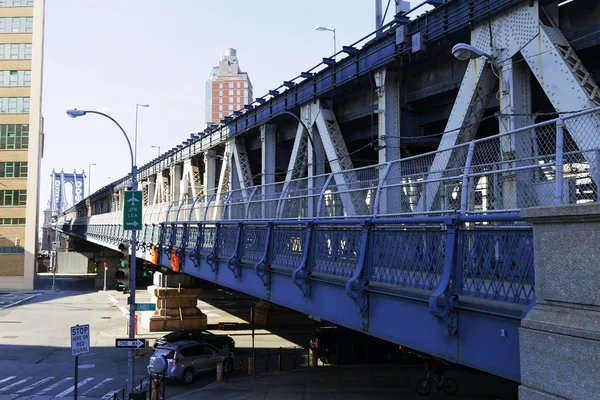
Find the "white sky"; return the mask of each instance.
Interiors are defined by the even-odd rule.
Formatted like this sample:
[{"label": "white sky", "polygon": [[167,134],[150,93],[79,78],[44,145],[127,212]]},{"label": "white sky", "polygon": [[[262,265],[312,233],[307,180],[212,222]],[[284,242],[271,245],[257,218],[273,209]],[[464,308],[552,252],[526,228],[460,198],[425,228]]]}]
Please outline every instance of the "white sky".
[{"label": "white sky", "polygon": [[[91,192],[130,172],[129,153],[122,135],[110,121],[95,115],[72,119],[64,113],[67,108],[92,109],[108,113],[120,122],[134,143],[135,103],[150,103],[150,108],[140,108],[138,130],[138,165],[143,165],[158,154],[153,145],[160,145],[163,152],[187,139],[190,133],[202,130],[204,125],[204,84],[212,67],[218,63],[222,51],[230,47],[237,49],[238,60],[243,71],[248,73],[253,84],[255,98],[315,65],[324,57],[332,54],[332,33],[315,31],[317,25],[336,29],[338,51],[344,45],[350,45],[375,29],[375,8],[373,0],[222,0],[46,0],[45,56],[44,60],[43,113],[45,120],[45,154],[42,160],[40,206],[45,209],[50,195],[50,174],[53,169],[88,173],[89,163],[98,164],[92,167]],[[395,13],[393,0],[385,22]],[[411,0],[412,5],[420,4],[421,0]],[[388,0],[383,0],[384,11]]]}]

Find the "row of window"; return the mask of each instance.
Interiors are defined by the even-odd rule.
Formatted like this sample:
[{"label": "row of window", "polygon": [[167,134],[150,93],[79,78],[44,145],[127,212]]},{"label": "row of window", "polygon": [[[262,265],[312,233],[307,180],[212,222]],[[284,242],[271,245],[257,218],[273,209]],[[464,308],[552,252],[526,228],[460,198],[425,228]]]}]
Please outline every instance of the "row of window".
[{"label": "row of window", "polygon": [[31,86],[31,71],[27,70],[5,70],[0,72],[0,86]]},{"label": "row of window", "polygon": [[25,218],[0,218],[0,225],[24,225],[25,223]]},{"label": "row of window", "polygon": [[20,43],[15,43],[13,44],[0,44],[0,59],[32,59],[32,44]]},{"label": "row of window", "polygon": [[0,178],[23,178],[27,177],[28,173],[28,166],[27,162],[0,162]]},{"label": "row of window", "polygon": [[29,135],[29,124],[0,124],[0,150],[17,150],[28,149]]},{"label": "row of window", "polygon": [[[240,97],[235,98],[233,97],[229,97],[228,100],[229,103],[234,103],[234,102],[238,103],[242,103],[242,98]],[[219,98],[219,102],[220,104],[224,103],[224,98]]]},{"label": "row of window", "polygon": [[22,206],[26,205],[26,190],[0,190],[0,206]]},{"label": "row of window", "polygon": [[0,98],[0,113],[28,113],[30,110],[30,97],[6,97],[4,98]]},{"label": "row of window", "polygon": [[[242,87],[241,82],[229,82],[227,86],[228,86],[229,89],[233,89],[235,87],[240,88]],[[225,84],[221,82],[220,84],[219,82],[219,89],[223,89],[224,85]],[[243,82],[243,86],[244,88],[248,88],[248,82]]]},{"label": "row of window", "polygon": [[20,246],[0,246],[0,254],[24,254],[24,248]]},{"label": "row of window", "polygon": [[[244,105],[240,105],[237,107],[232,104],[230,104],[227,109],[230,111],[233,111],[241,109],[243,106]],[[224,110],[223,105],[219,105],[219,111],[223,111]]]},{"label": "row of window", "polygon": [[[241,96],[242,94],[242,90],[229,90],[228,93],[229,96],[233,96],[233,95],[237,94],[237,96]],[[248,90],[243,90],[244,97],[247,97],[248,95]],[[223,90],[219,90],[218,93],[219,96],[223,96],[224,91]]]},{"label": "row of window", "polygon": [[34,4],[34,0],[0,0],[0,7],[11,6],[33,6]]},{"label": "row of window", "polygon": [[25,33],[33,31],[33,17],[2,17],[0,20],[0,33]]}]

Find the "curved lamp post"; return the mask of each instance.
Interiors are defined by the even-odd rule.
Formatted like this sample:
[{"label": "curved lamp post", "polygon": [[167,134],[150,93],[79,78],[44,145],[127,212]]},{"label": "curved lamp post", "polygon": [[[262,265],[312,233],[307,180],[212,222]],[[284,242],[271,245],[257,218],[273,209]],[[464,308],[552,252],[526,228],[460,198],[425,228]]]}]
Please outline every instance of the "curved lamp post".
[{"label": "curved lamp post", "polygon": [[457,43],[452,49],[452,53],[454,57],[460,60],[465,61],[474,59],[484,57],[495,67],[499,70],[499,66],[495,58],[490,55],[486,53],[482,50],[472,45],[464,43]]},{"label": "curved lamp post", "polygon": [[[130,266],[130,298],[129,321],[129,339],[135,339],[135,314],[136,308],[135,304],[136,276],[136,258],[137,236],[137,230],[132,230],[131,251],[132,256]],[[129,149],[131,160],[132,191],[137,191],[137,168],[134,161],[134,156],[129,138],[120,124],[112,117],[104,113],[91,110],[83,110],[71,109],[66,112],[70,117],[75,118],[89,114],[97,114],[109,119],[117,125],[125,137]],[[134,369],[134,361],[135,349],[129,349],[128,354],[128,376],[127,387],[128,393],[133,393]]]},{"label": "curved lamp post", "polygon": [[335,28],[333,29],[321,26],[317,26],[315,29],[318,31],[329,31],[333,33],[333,44],[334,58],[337,51],[336,44],[336,33]]}]

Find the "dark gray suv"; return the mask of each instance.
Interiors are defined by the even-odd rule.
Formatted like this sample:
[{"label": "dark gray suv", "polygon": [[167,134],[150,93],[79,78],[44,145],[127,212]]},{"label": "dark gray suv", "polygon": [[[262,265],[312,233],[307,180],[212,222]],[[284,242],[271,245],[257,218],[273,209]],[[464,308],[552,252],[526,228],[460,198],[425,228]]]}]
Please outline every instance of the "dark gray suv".
[{"label": "dark gray suv", "polygon": [[153,360],[157,357],[164,357],[167,363],[167,367],[165,373],[165,377],[169,379],[176,379],[188,384],[193,382],[196,375],[205,372],[215,372],[218,363],[222,363],[224,373],[230,373],[233,369],[235,359],[233,354],[226,349],[219,350],[215,347],[206,343],[200,343],[193,341],[180,341],[159,346],[151,357],[148,368],[149,374],[158,372],[152,370]]}]

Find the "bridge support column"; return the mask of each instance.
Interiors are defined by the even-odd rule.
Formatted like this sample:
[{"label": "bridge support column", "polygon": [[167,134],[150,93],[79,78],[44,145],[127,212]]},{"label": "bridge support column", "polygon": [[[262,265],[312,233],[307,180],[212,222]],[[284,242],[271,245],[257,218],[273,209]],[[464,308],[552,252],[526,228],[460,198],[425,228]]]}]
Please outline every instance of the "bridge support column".
[{"label": "bridge support column", "polygon": [[206,154],[205,153],[204,160],[205,166],[203,184],[204,182],[204,193],[209,196],[215,193],[216,168],[216,157]]},{"label": "bridge support column", "polygon": [[565,399],[587,399],[596,398],[600,392],[600,365],[597,358],[600,353],[600,266],[597,261],[600,257],[600,204],[584,204],[530,208],[521,211],[521,216],[533,224],[535,261],[536,303],[522,321],[519,333],[520,349],[521,381],[519,396],[520,400]]},{"label": "bridge support column", "polygon": [[[276,124],[265,124],[260,127],[260,136],[262,144],[261,181],[261,192],[263,200],[275,200],[275,187],[272,185],[275,181],[276,157],[276,150],[277,128]],[[276,202],[264,202],[262,205],[262,218],[269,219],[275,218],[276,206]]]},{"label": "bridge support column", "polygon": [[180,329],[206,329],[207,325],[207,317],[201,310],[197,308],[197,298],[201,293],[201,289],[190,287],[193,283],[194,278],[190,276],[181,274],[173,275],[158,272],[154,274],[154,285],[148,287],[148,291],[152,296],[152,302],[156,303],[156,311],[152,312],[141,312],[142,325],[148,332],[165,331]]}]

